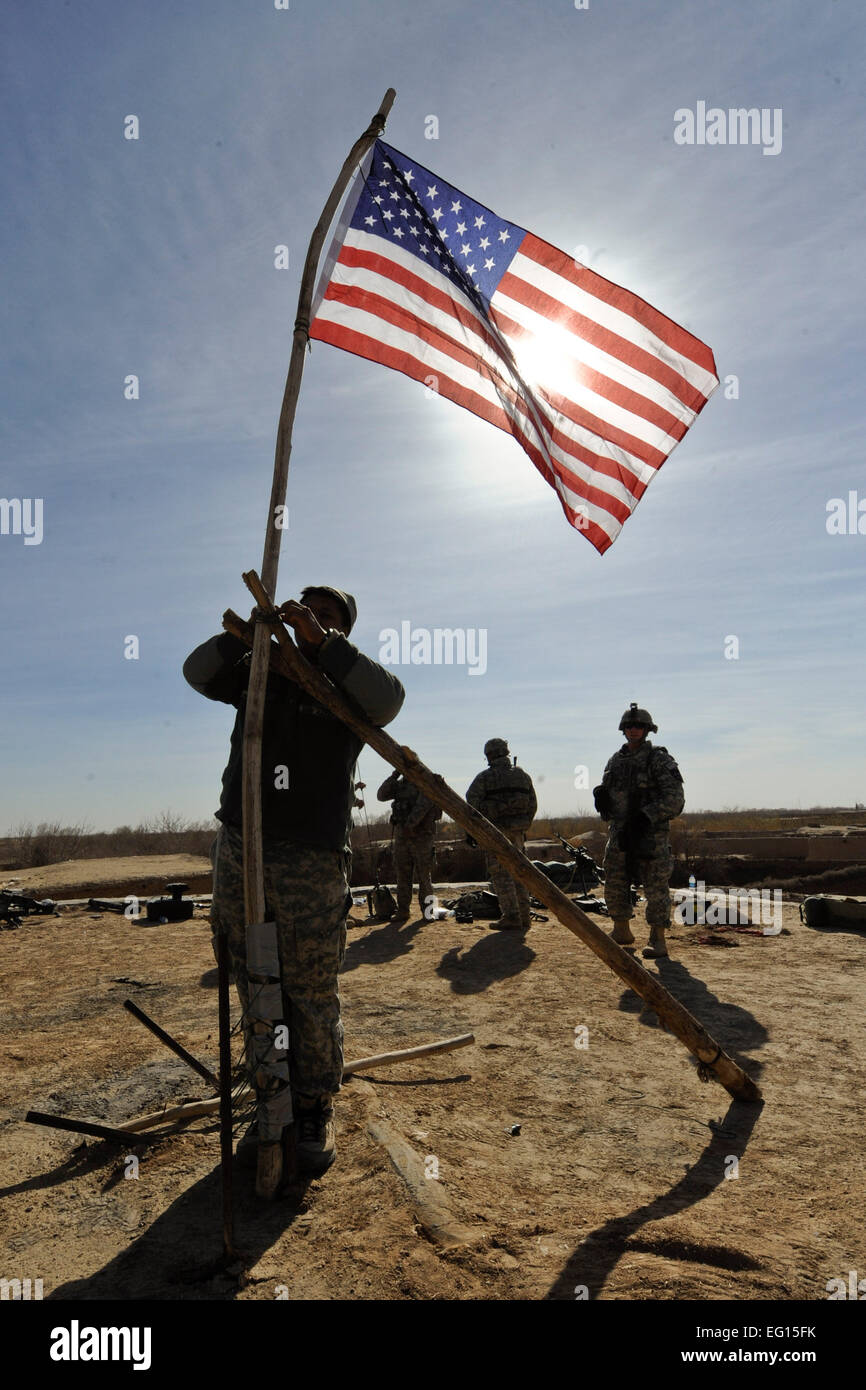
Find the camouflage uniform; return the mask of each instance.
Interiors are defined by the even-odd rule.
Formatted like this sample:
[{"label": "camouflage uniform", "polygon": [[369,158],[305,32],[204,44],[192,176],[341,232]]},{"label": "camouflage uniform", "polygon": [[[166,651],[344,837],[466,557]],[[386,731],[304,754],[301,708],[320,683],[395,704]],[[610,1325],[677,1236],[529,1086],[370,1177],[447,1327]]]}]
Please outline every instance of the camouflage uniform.
[{"label": "camouflage uniform", "polygon": [[[184,664],[184,677],[200,694],[237,707],[218,818],[222,823],[211,853],[214,870],[212,929],[226,931],[231,969],[245,1013],[247,1056],[260,1099],[273,1096],[280,1077],[282,1090],[307,1104],[327,1104],[342,1082],[342,1033],[337,977],[345,949],[346,919],[352,899],[348,889],[354,766],[363,741],[293,681],[273,671],[268,674],[262,740],[262,839],[266,915],[275,925],[276,960],[262,978],[274,979],[272,985],[251,984],[247,959],[258,924],[245,923],[242,854],[242,746],[249,668],[249,648],[224,632],[197,647]],[[310,659],[379,727],[391,722],[403,704],[404,690],[398,679],[358,651],[343,632],[332,628]],[[289,1064],[273,1042],[281,1008],[289,1033]],[[350,630],[356,611],[353,597],[324,586],[324,591],[339,596]],[[274,1112],[291,1119],[287,1105],[275,1105]]]},{"label": "camouflage uniform", "polygon": [[[673,865],[669,840],[669,821],[681,813],[684,803],[682,778],[675,761],[665,747],[655,747],[645,738],[636,750],[624,745],[606,764],[601,786],[607,794],[609,810],[605,817],[611,824],[604,858],[605,900],[613,920],[626,921],[633,917],[630,884],[642,883],[647,901],[646,917],[651,929],[668,927],[671,915],[669,881]],[[630,819],[641,815],[642,820],[640,831],[627,846],[626,826]]]},{"label": "camouflage uniform", "polygon": [[[490,740],[484,752],[492,745],[500,745],[505,751],[497,754],[495,746],[488,755],[489,767],[476,776],[466,794],[466,801],[500,829],[518,850],[523,851],[526,832],[532,824],[537,808],[537,802],[532,780],[525,770],[512,764],[504,740]],[[513,878],[494,855],[488,853],[486,859],[491,888],[499,900],[502,923],[528,928],[531,920],[528,890]]]},{"label": "camouflage uniform", "polygon": [[428,906],[428,899],[434,897],[432,879],[434,852],[435,823],[441,817],[442,811],[414,785],[395,771],[382,784],[376,793],[379,801],[392,800],[393,852],[397,892],[397,916],[408,918],[411,908],[413,875],[419,885],[419,903],[422,914]]},{"label": "camouflage uniform", "polygon": [[[292,841],[264,841],[263,845],[266,918],[275,921],[284,1023],[288,1025],[290,1079],[293,1094],[314,1097],[335,1094],[340,1088],[343,1066],[343,1035],[337,977],[345,953],[347,916],[352,902],[347,886],[349,857],[345,853],[311,847]],[[211,852],[214,873],[211,931],[225,930],[231,971],[244,1012],[244,1030],[248,1062],[252,1063],[253,1045],[249,1011],[251,987],[247,976],[242,832],[228,824],[221,826]]]}]

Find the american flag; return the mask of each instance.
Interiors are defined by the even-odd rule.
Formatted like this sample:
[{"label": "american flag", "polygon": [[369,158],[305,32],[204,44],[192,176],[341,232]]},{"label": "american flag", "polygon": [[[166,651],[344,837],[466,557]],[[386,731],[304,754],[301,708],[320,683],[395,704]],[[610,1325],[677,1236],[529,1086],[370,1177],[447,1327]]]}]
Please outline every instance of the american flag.
[{"label": "american flag", "polygon": [[403,372],[514,436],[555,492],[569,521],[602,553],[612,544],[651,480],[719,384],[712,352],[706,345],[632,293],[613,284],[538,237],[492,212],[384,142],[377,141],[356,176],[318,286],[310,336]]}]

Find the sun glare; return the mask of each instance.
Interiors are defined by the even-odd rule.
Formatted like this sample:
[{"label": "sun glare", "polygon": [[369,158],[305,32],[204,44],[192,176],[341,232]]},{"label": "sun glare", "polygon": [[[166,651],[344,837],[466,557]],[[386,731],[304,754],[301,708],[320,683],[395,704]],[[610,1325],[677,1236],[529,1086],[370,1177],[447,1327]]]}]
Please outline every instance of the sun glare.
[{"label": "sun glare", "polygon": [[513,346],[515,360],[521,375],[531,389],[546,393],[561,394],[588,405],[592,393],[580,384],[577,373],[583,364],[583,355],[575,351],[582,346],[574,335],[552,326],[536,333],[531,341],[523,341]]}]

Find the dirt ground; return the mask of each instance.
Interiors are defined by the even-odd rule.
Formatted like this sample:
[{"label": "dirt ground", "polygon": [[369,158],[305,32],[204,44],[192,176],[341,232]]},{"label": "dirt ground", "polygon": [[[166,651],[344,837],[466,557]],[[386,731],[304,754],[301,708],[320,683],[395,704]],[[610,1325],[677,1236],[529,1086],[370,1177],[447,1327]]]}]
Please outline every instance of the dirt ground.
[{"label": "dirt ground", "polygon": [[[206,913],[187,923],[147,926],[78,908],[0,932],[0,1064],[7,1094],[2,1121],[0,1276],[43,1279],[44,1298],[493,1300],[654,1299],[826,1300],[828,1280],[866,1271],[862,1156],[866,937],[855,932],[819,933],[801,925],[796,906],[785,904],[785,933],[774,938],[727,931],[724,945],[699,944],[706,928],[674,928],[669,961],[646,963],[763,1087],[764,1105],[736,1104],[717,1083],[702,1084],[690,1056],[631,992],[556,920],[534,924],[527,936],[451,921],[351,927],[342,982],[347,1059],[473,1031],[474,1046],[376,1071],[346,1083],[337,1102],[338,1161],[328,1174],[270,1205],[255,1201],[251,1175],[236,1168],[236,1241],[249,1259],[246,1282],[213,1268],[222,1248],[218,1126],[209,1116],[152,1145],[116,1146],[22,1122],[28,1107],[116,1125],[162,1105],[205,1096],[209,1089],[121,1007],[129,996],[210,1067],[217,1067],[216,977]],[[411,1145],[423,1176],[414,1193],[391,1163],[382,1135]],[[436,1214],[457,1233],[451,1247],[436,1234]],[[642,945],[647,931],[639,907],[635,930]]]},{"label": "dirt ground", "polygon": [[164,894],[167,881],[185,882],[191,893],[210,892],[212,875],[210,862],[206,857],[183,854],[173,854],[95,859],[71,860],[38,868],[20,869],[0,876],[0,887],[43,900],[46,896],[54,900],[117,896],[137,894],[143,897]]}]

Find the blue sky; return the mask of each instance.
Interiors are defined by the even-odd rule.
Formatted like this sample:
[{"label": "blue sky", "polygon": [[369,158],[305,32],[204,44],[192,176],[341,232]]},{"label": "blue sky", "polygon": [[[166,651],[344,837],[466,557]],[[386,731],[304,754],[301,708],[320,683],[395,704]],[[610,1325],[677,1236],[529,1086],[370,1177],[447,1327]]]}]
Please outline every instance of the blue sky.
[{"label": "blue sky", "polygon": [[[32,5],[14,0],[3,12],[3,352],[2,497],[44,499],[42,544],[0,534],[1,833],[20,821],[59,820],[107,828],[172,809],[198,819],[215,809],[233,711],[197,697],[180,676],[185,655],[219,627],[223,608],[250,611],[240,572],[260,565],[277,427],[305,246],[341,162],[391,84],[398,90],[385,138],[507,218],[567,250],[584,244],[598,273],[636,292],[712,346],[721,378],[737,375],[738,399],[718,390],[603,559],[565,521],[555,498],[512,439],[395,373],[314,342],[296,420],[278,595],[286,599],[308,582],[333,582],[358,597],[356,640],[374,658],[388,626],[485,628],[488,656],[483,677],[456,666],[400,667],[408,699],[391,731],[462,792],[481,765],[484,739],[503,735],[537,782],[541,809],[557,814],[589,807],[573,768],[586,764],[591,786],[618,743],[617,719],[631,699],[648,706],[684,773],[688,807],[849,804],[865,799],[861,741],[865,535],[828,535],[828,499],[866,493],[862,437],[862,16],[857,6],[592,0],[587,11],[553,0],[424,6],[393,3],[243,3]],[[675,144],[675,111],[706,106],[782,109],[783,149]],[[360,773],[375,785],[386,768],[368,751]],[[124,377],[139,375],[140,400],[124,400]],[[274,269],[275,245],[289,245],[289,270]],[[139,140],[123,139],[126,115],[139,116]],[[139,660],[124,659],[124,637],[139,637]],[[739,659],[724,657],[728,636],[739,638]]]}]

